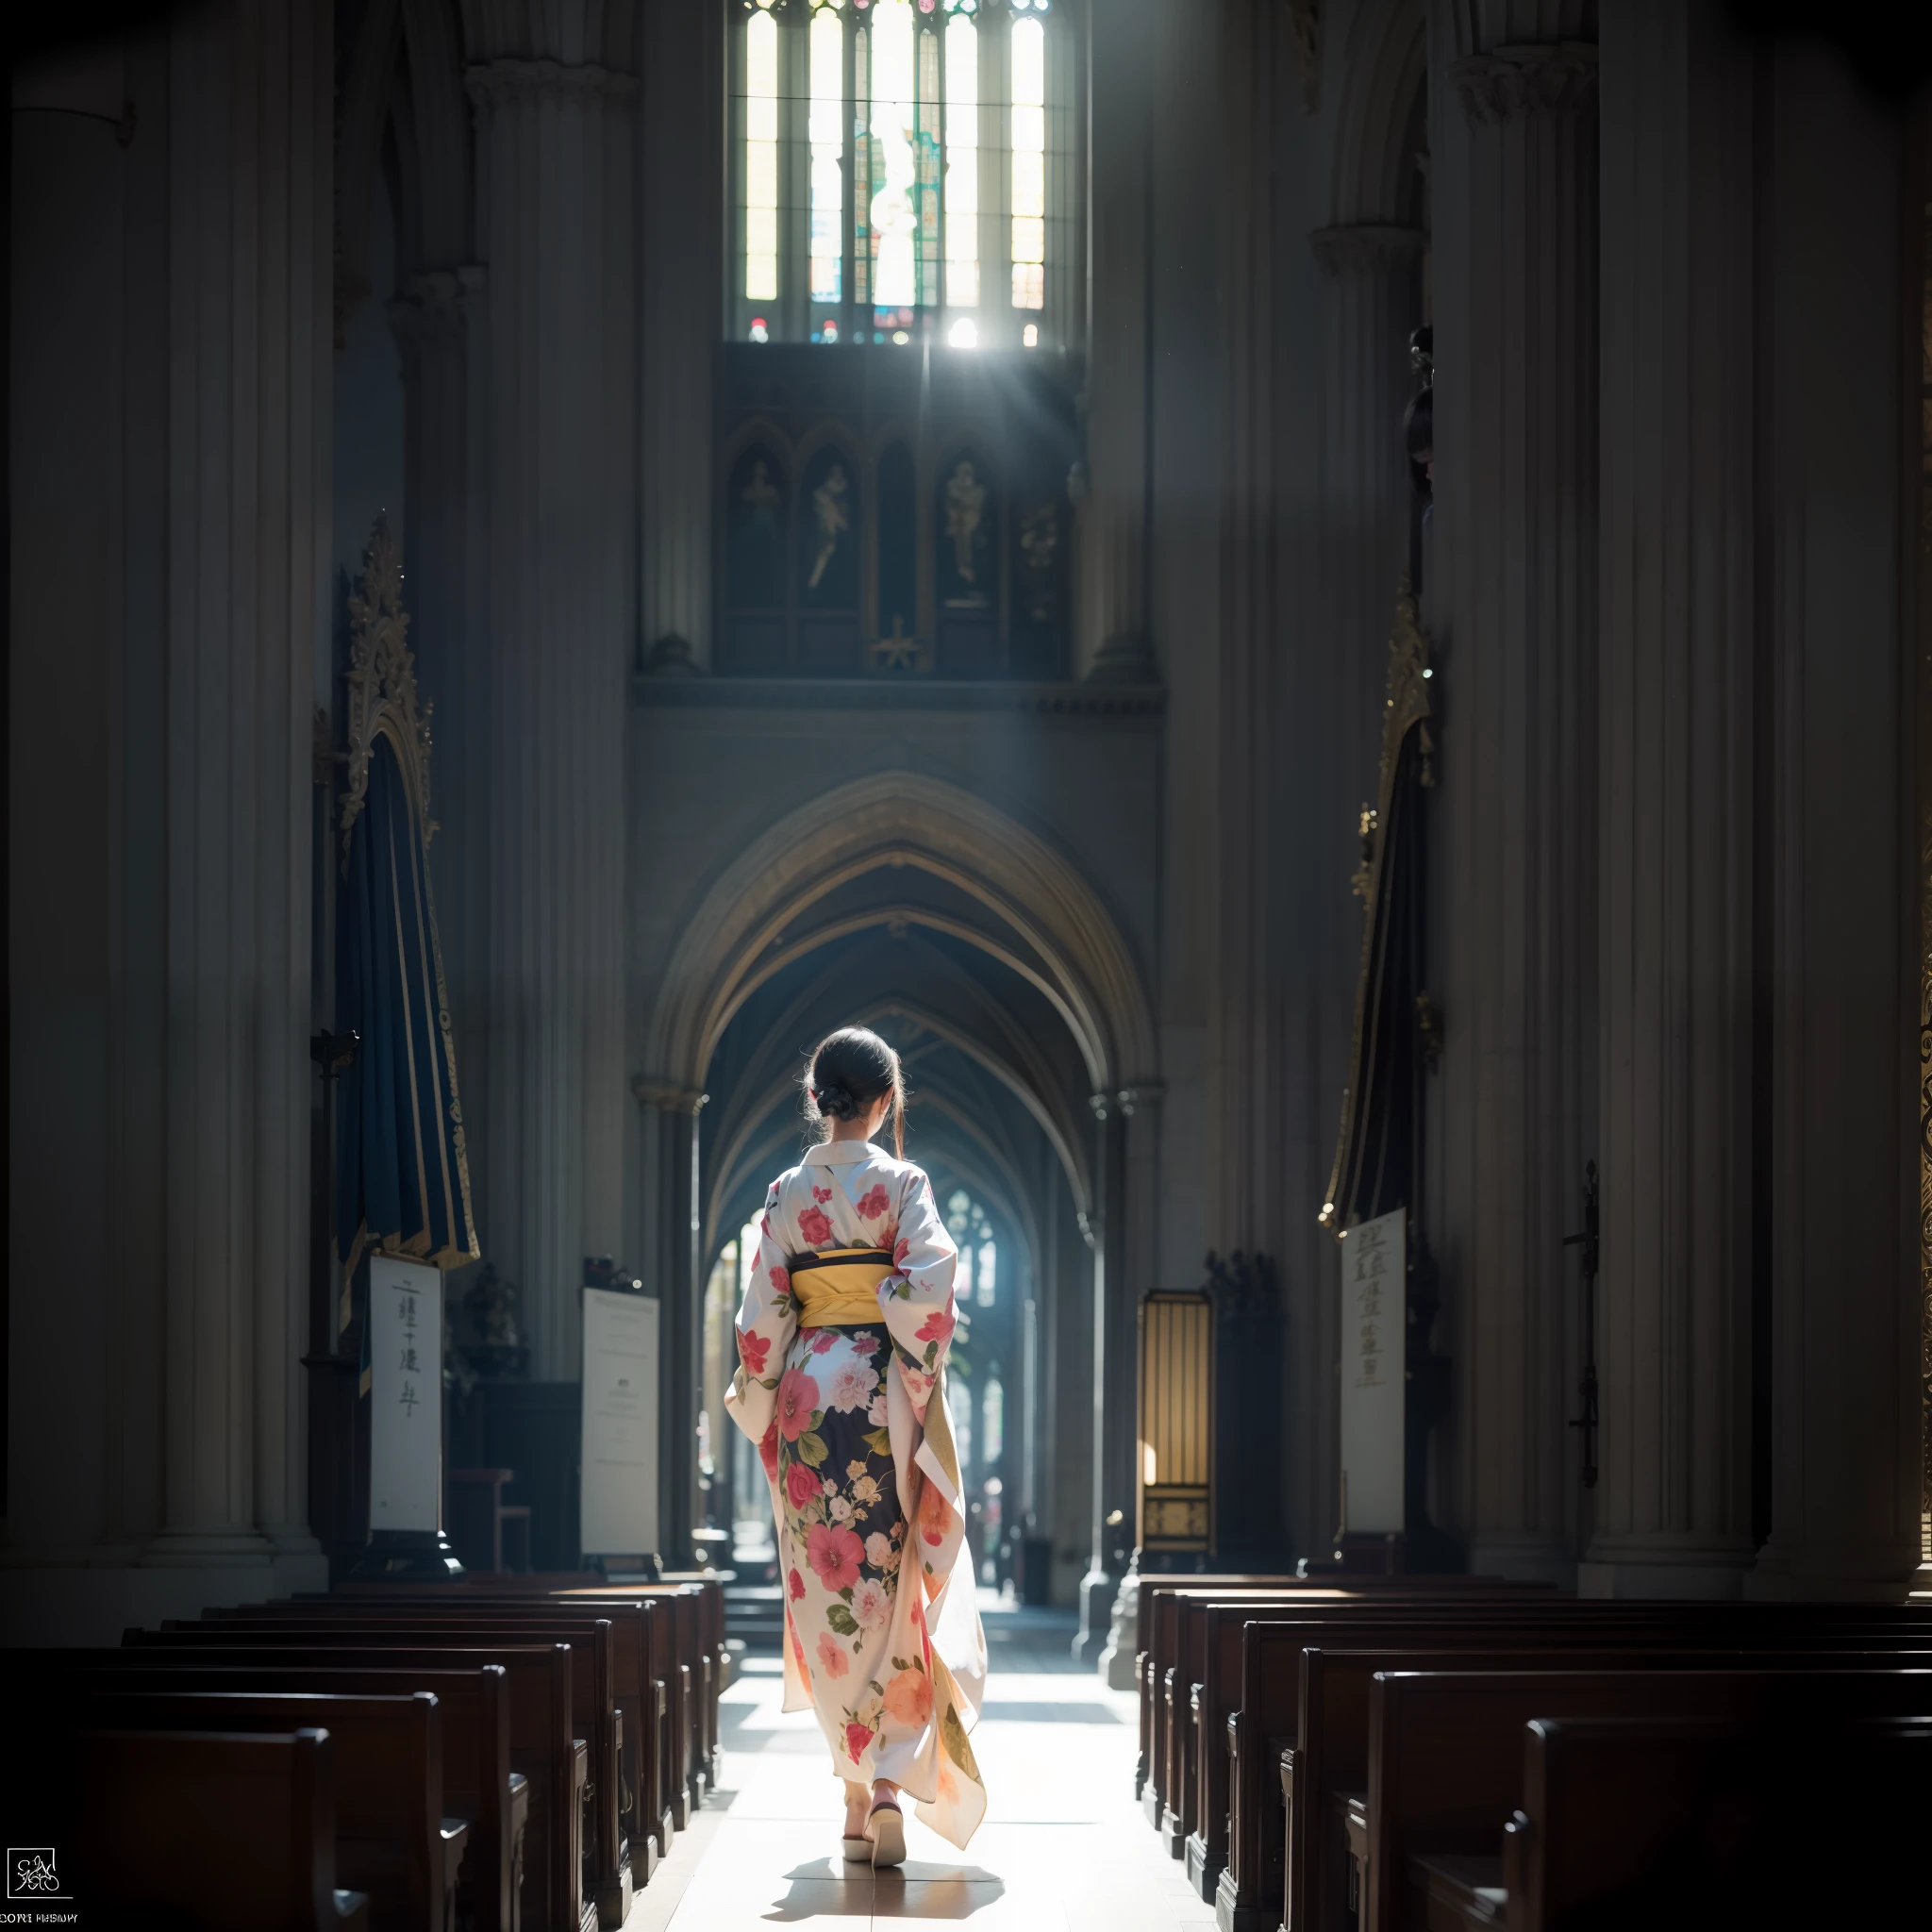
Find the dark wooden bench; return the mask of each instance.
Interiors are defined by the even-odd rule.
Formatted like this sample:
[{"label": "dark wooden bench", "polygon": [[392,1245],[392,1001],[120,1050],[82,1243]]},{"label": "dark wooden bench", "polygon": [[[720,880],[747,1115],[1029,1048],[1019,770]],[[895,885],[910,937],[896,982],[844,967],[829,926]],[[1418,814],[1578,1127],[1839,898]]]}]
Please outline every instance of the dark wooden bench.
[{"label": "dark wooden bench", "polygon": [[622,1824],[621,1724],[614,1687],[616,1674],[614,1630],[610,1618],[546,1604],[486,1608],[457,1605],[431,1609],[313,1602],[209,1612],[198,1624],[162,1624],[164,1636],[189,1629],[235,1633],[243,1639],[295,1634],[310,1641],[330,1641],[367,1646],[472,1641],[539,1642],[567,1645],[571,1653],[573,1726],[587,1745],[590,1768],[579,1846],[583,1866],[583,1894],[604,1928],[621,1927],[628,1913],[635,1885]]},{"label": "dark wooden bench", "polygon": [[1226,1861],[1216,1889],[1217,1916],[1236,1932],[1272,1932],[1282,1921],[1287,1880],[1282,1752],[1298,1744],[1301,1655],[1303,1648],[1401,1647],[1441,1648],[1577,1641],[1695,1647],[1722,1641],[1728,1630],[1757,1645],[1776,1641],[1850,1641],[1862,1628],[1881,1646],[1897,1641],[1923,1617],[1869,1607],[1800,1607],[1546,1602],[1543,1607],[1494,1599],[1486,1604],[1384,1606],[1330,1603],[1303,1616],[1270,1607],[1242,1624],[1241,1682],[1236,1711],[1226,1720],[1224,1744],[1228,1770]]},{"label": "dark wooden bench", "polygon": [[[1700,1926],[1923,1923],[1924,1819],[1932,1809],[1932,1725],[1911,1719],[1823,1722],[1811,1731],[1808,1762],[1796,1764],[1758,1724],[1673,1717],[1531,1721],[1524,1728],[1520,1806],[1503,1832],[1499,1882],[1510,1932],[1598,1932],[1629,1925],[1667,1932]],[[1857,1815],[1850,1831],[1823,1809],[1839,1793],[1857,1794],[1840,1807]],[[1446,1911],[1459,1903],[1452,1871],[1438,1884]]]},{"label": "dark wooden bench", "polygon": [[[211,1613],[204,1620],[235,1626],[269,1619],[315,1630],[347,1627],[391,1632],[482,1633],[495,1640],[571,1641],[577,1656],[576,1711],[593,1743],[592,1829],[586,1842],[593,1865],[589,1883],[608,1924],[621,1924],[621,1868],[625,1859],[633,1888],[645,1884],[667,1845],[672,1825],[663,1798],[668,1726],[661,1679],[654,1674],[654,1610],[634,1603],[593,1606],[559,1600],[487,1602],[399,1596],[380,1602],[314,1598]],[[609,1648],[608,1685],[600,1684],[595,1661],[607,1641]],[[617,1863],[608,1865],[600,1855],[605,1842],[617,1846]],[[607,1689],[615,1716],[602,1712]]]},{"label": "dark wooden bench", "polygon": [[90,1924],[105,1910],[125,1909],[131,1923],[191,1925],[203,1932],[369,1932],[369,1902],[362,1894],[337,1889],[334,1753],[327,1732],[305,1728],[287,1735],[110,1731],[80,1733],[75,1741],[74,1857],[75,1907]]},{"label": "dark wooden bench", "polygon": [[503,1665],[508,1678],[511,1768],[526,1776],[530,1800],[522,1910],[526,1932],[572,1932],[595,1919],[594,1902],[586,1903],[582,1883],[582,1792],[589,1780],[589,1747],[574,1732],[572,1653],[567,1645],[494,1643],[479,1633],[464,1643],[359,1641],[348,1631],[238,1631],[210,1624],[167,1633],[134,1633],[119,1652],[88,1652],[92,1665],[116,1658],[126,1668],[158,1668],[172,1658],[195,1668],[225,1667],[262,1670],[432,1671]]},{"label": "dark wooden bench", "polygon": [[511,1770],[510,1674],[496,1663],[468,1670],[316,1670],[205,1667],[196,1654],[65,1651],[12,1654],[72,1707],[94,1694],[191,1693],[195,1695],[295,1693],[389,1698],[424,1690],[438,1698],[442,1737],[443,1808],[468,1826],[469,1841],[459,1883],[459,1917],[476,1932],[511,1932],[521,1922],[519,1907],[532,1787],[523,1772]]},{"label": "dark wooden bench", "polygon": [[379,1601],[472,1605],[612,1604],[654,1605],[664,1621],[663,1641],[653,1639],[653,1673],[665,1683],[670,1768],[661,1787],[659,1810],[673,1813],[659,1853],[668,1852],[668,1831],[683,1829],[715,1777],[718,1695],[722,1691],[725,1662],[723,1591],[716,1580],[630,1586],[598,1585],[572,1574],[567,1577],[485,1577],[467,1587],[425,1592],[419,1588],[375,1583],[348,1587],[328,1597],[294,1598],[295,1603]]},{"label": "dark wooden bench", "polygon": [[[1785,1776],[1801,1778],[1809,1730],[1863,1718],[1932,1718],[1932,1674],[1923,1671],[1820,1669],[1790,1671],[1729,1670],[1381,1673],[1372,1686],[1365,1871],[1360,1885],[1360,1932],[1398,1932],[1432,1889],[1439,1903],[1454,1903],[1441,1869],[1422,1879],[1407,1868],[1414,1857],[1498,1858],[1495,1882],[1507,1886],[1500,1863],[1503,1828],[1523,1799],[1524,1727],[1535,1719],[1635,1718],[1711,1721],[1757,1730],[1787,1758]],[[1827,1828],[1821,1812],[1814,1828]]]},{"label": "dark wooden bench", "polygon": [[1170,1855],[1186,1857],[1191,1884],[1204,1900],[1212,1904],[1225,1858],[1229,1765],[1224,1743],[1227,1717],[1239,1706],[1240,1632],[1246,1621],[1281,1615],[1321,1616],[1332,1605],[1339,1614],[1395,1622],[1474,1607],[1473,1615],[1537,1620],[1547,1615],[1551,1599],[1544,1591],[1430,1589],[1424,1579],[1412,1579],[1399,1592],[1388,1588],[1348,1594],[1241,1591],[1230,1595],[1187,1590],[1174,1592],[1170,1608],[1174,1661],[1168,1670],[1164,1702],[1163,1828]]},{"label": "dark wooden bench", "polygon": [[293,1734],[301,1730],[325,1730],[332,1740],[335,1780],[335,1873],[343,1885],[367,1895],[373,1932],[451,1932],[457,1923],[458,1875],[470,1836],[466,1822],[445,1815],[441,1712],[434,1693],[362,1696],[332,1693],[133,1691],[99,1684],[79,1700],[74,1713],[85,1730]]}]

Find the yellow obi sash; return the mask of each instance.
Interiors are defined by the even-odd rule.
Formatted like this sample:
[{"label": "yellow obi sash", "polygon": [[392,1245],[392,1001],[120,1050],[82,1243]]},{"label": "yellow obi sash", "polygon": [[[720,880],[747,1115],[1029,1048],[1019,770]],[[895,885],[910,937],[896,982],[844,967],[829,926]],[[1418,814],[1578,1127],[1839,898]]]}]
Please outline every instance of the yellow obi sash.
[{"label": "yellow obi sash", "polygon": [[893,1272],[893,1257],[883,1251],[861,1248],[838,1248],[792,1258],[788,1268],[802,1326],[813,1327],[850,1325],[879,1321],[880,1313],[876,1291],[879,1283]]}]

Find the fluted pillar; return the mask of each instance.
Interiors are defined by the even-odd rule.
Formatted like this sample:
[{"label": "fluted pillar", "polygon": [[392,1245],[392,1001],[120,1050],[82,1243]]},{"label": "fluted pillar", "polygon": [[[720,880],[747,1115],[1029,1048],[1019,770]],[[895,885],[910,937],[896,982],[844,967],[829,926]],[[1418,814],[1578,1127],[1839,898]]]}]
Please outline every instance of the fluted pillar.
[{"label": "fluted pillar", "polygon": [[717,362],[723,238],[717,215],[722,194],[722,87],[716,76],[723,42],[712,15],[704,8],[672,7],[646,9],[640,140],[642,145],[641,325],[637,346],[642,418],[641,516],[642,616],[639,631],[646,666],[659,673],[709,669],[712,656],[713,372]]},{"label": "fluted pillar", "polygon": [[1149,227],[1154,137],[1152,64],[1158,40],[1146,0],[1112,0],[1110,30],[1094,32],[1091,53],[1091,184],[1106,183],[1105,192],[1090,192],[1089,360],[1084,398],[1085,475],[1077,498],[1074,675],[1132,682],[1156,675],[1148,637],[1147,590],[1152,268]]},{"label": "fluted pillar", "polygon": [[1073,1645],[1076,1660],[1096,1661],[1110,1633],[1110,1616],[1124,1561],[1113,1553],[1132,1539],[1132,1441],[1136,1424],[1133,1386],[1137,1343],[1127,1290],[1125,1186],[1128,1116],[1120,1097],[1105,1091],[1089,1099],[1095,1122],[1094,1208],[1083,1229],[1091,1256],[1091,1292],[1092,1355],[1090,1561],[1079,1587],[1080,1625]]},{"label": "fluted pillar", "polygon": [[496,1266],[523,1288],[539,1378],[571,1379],[578,1371],[581,1258],[619,1250],[627,1117],[622,975],[627,675],[635,639],[635,248],[632,198],[634,76],[599,63],[588,21],[567,7],[529,24],[479,8],[468,32],[482,213],[477,229],[489,287],[471,354],[481,357],[476,425],[482,534],[470,637],[489,666],[489,1008],[484,1030],[479,1208]]},{"label": "fluted pillar", "polygon": [[322,632],[328,523],[330,293],[329,15],[325,8],[199,9],[172,23],[168,82],[168,390],[166,907],[166,1263],[163,1407],[164,1527],[141,1557],[146,1566],[272,1572],[280,1558],[312,1586],[320,1560],[307,1530],[306,1424],[299,1360],[308,1334],[309,911],[315,650]]},{"label": "fluted pillar", "polygon": [[1753,121],[1751,56],[1713,0],[1634,0],[1607,18],[1603,42],[1603,432],[1601,708],[1602,1241],[1598,1325],[1602,1418],[1595,1527],[1578,1588],[1603,1595],[1734,1595],[1751,1560],[1750,1332],[1752,1274],[1753,869],[1762,832],[1755,808]]},{"label": "fluted pillar", "polygon": [[1900,290],[1901,232],[1922,210],[1900,206],[1902,129],[1823,48],[1780,46],[1762,66],[1759,154],[1770,156],[1757,322],[1769,365],[1772,437],[1758,462],[1764,484],[1767,674],[1774,679],[1768,750],[1776,783],[1763,946],[1769,966],[1770,1126],[1766,1201],[1771,1250],[1771,1532],[1747,1588],[1763,1595],[1897,1599],[1917,1564],[1919,1529],[1917,1013],[1916,900],[1924,858],[1912,833],[1911,640],[1901,611],[1900,534],[1917,528],[1899,437],[1917,418],[1919,290]]},{"label": "fluted pillar", "polygon": [[[1460,1380],[1449,1424],[1449,1494],[1474,1569],[1555,1577],[1574,1560],[1573,1461],[1565,1428],[1576,1288],[1562,1242],[1580,1214],[1581,1169],[1594,1144],[1597,141],[1594,7],[1551,2],[1538,8],[1438,5],[1433,11],[1437,389],[1433,623],[1441,726],[1434,887],[1445,1044],[1430,1145],[1440,1151],[1440,1236],[1449,1344]],[[1524,13],[1537,13],[1548,40],[1522,45]]]}]

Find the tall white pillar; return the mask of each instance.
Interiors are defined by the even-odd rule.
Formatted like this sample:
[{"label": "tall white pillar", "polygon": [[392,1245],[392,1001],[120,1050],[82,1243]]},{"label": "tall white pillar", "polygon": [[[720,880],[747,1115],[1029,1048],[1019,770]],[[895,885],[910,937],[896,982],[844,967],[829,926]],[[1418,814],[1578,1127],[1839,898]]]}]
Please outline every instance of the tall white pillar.
[{"label": "tall white pillar", "polygon": [[[1565,1426],[1576,1290],[1562,1238],[1579,1224],[1582,1164],[1595,1151],[1595,687],[1597,495],[1597,122],[1593,7],[1568,0],[1529,8],[1439,3],[1432,10],[1436,325],[1434,588],[1430,599],[1441,727],[1432,892],[1445,1043],[1433,1127],[1446,1331],[1459,1383],[1448,1424],[1448,1492],[1474,1570],[1559,1577],[1574,1558],[1574,1461]],[[1526,44],[1525,14],[1549,36]]]},{"label": "tall white pillar", "polygon": [[468,9],[469,89],[476,109],[481,247],[488,276],[476,433],[484,530],[472,632],[489,665],[489,1008],[481,1043],[487,1098],[479,1205],[498,1269],[523,1288],[538,1377],[567,1380],[577,1374],[581,1258],[619,1249],[627,1120],[622,975],[627,676],[634,650],[637,456],[632,124],[637,80],[599,59],[603,16],[573,6],[546,12],[534,47],[524,21],[478,7]]},{"label": "tall white pillar", "polygon": [[1602,1239],[1598,1324],[1602,1416],[1595,1525],[1578,1588],[1598,1595],[1733,1596],[1752,1560],[1750,1352],[1752,1299],[1754,866],[1762,836],[1754,799],[1755,722],[1759,678],[1755,641],[1754,177],[1752,56],[1713,0],[1634,0],[1607,12],[1602,42],[1603,307],[1601,756]]},{"label": "tall white pillar", "polygon": [[320,1561],[307,1528],[306,1414],[299,1357],[307,1341],[313,654],[321,632],[328,522],[331,200],[330,25],[327,8],[303,4],[273,9],[241,5],[180,16],[170,26],[168,82],[168,523],[166,863],[167,936],[166,1263],[163,1410],[164,1527],[141,1557],[146,1566],[283,1572],[312,1585]]}]

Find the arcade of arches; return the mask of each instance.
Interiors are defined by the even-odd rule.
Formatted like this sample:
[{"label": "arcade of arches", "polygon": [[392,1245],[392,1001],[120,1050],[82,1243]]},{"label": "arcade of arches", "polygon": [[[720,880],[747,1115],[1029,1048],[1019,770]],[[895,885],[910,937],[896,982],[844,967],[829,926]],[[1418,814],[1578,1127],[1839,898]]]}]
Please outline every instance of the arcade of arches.
[{"label": "arcade of arches", "polygon": [[1341,1523],[1341,1224],[1408,1209],[1413,1559],[1614,1596],[1901,1598],[1922,1559],[1928,735],[1926,122],[1856,46],[1766,32],[1722,0],[212,0],[71,10],[99,33],[22,44],[14,74],[9,270],[9,1151],[3,1617],[8,1641],[110,1640],[125,1625],[319,1586],[356,1558],[356,1296],[331,1247],[333,1029],[363,558],[379,513],[398,544],[425,767],[435,916],[481,1260],[449,1277],[450,1456],[516,1469],[538,1568],[574,1569],[585,1270],[658,1304],[657,1549],[666,1568],[766,1561],[758,1480],[720,1410],[747,1221],[798,1149],[801,1056],[836,1024],[871,1024],[905,1057],[911,1140],[969,1263],[956,1392],[981,1587],[1041,1612],[1083,1665],[1127,1663],[1110,1618],[1144,1518],[1139,1313],[1149,1291],[1207,1291],[1224,1336],[1201,1555],[1327,1561]]}]

